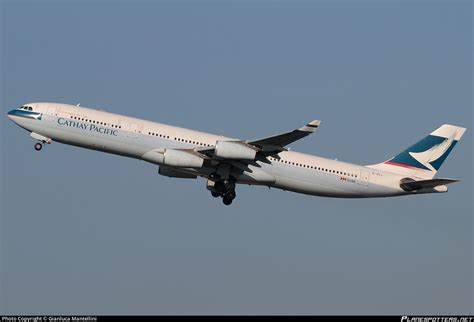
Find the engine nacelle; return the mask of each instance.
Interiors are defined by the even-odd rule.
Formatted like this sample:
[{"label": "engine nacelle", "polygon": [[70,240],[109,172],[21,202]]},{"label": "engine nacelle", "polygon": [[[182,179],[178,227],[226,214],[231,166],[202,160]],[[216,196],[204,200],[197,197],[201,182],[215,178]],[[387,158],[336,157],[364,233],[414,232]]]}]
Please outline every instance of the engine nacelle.
[{"label": "engine nacelle", "polygon": [[204,159],[194,154],[188,152],[172,149],[165,149],[163,156],[163,164],[168,166],[177,167],[202,168]]},{"label": "engine nacelle", "polygon": [[175,169],[172,168],[167,166],[160,166],[159,169],[158,173],[161,175],[166,176],[172,178],[181,178],[196,179],[198,175],[194,175],[175,170]]},{"label": "engine nacelle", "polygon": [[226,159],[255,160],[257,150],[254,149],[238,142],[226,141],[217,141],[214,154],[217,157]]}]

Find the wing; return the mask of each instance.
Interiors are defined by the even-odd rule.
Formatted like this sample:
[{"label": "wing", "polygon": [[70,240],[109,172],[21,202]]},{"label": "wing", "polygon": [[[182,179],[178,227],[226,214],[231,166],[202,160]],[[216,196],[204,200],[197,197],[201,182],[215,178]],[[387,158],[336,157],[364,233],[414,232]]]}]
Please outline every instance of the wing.
[{"label": "wing", "polygon": [[[286,151],[285,146],[286,146],[309,135],[315,131],[319,126],[321,122],[320,120],[313,120],[304,126],[298,129],[288,132],[256,140],[250,141],[237,141],[241,144],[250,146],[255,147],[258,152],[263,153],[268,153]],[[214,155],[215,146],[210,148],[206,148],[198,149],[199,152],[210,156]]]}]

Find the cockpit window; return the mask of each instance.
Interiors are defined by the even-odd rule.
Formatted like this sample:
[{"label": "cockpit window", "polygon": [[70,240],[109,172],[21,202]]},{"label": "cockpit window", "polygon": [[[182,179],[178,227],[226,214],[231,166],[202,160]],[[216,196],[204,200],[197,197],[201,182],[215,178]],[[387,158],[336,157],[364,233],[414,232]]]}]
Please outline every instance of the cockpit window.
[{"label": "cockpit window", "polygon": [[34,110],[31,108],[33,107],[27,106],[22,106],[18,108],[20,109],[30,111]]}]

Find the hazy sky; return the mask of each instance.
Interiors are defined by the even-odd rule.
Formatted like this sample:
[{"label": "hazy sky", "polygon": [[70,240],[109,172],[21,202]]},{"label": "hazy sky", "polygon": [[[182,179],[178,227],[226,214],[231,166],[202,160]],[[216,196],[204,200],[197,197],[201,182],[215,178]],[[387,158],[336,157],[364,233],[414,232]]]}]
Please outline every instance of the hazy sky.
[{"label": "hazy sky", "polygon": [[[1,173],[1,313],[55,313],[138,314],[183,313],[245,313],[340,314],[355,313],[420,314],[473,313],[473,263],[472,4],[467,1],[369,1],[365,2],[327,1],[242,1],[56,2],[2,1]],[[348,200],[313,197],[261,187],[237,186],[237,198],[229,208],[210,196],[203,180],[174,180],[158,175],[156,165],[54,143],[37,153],[28,134],[3,116],[8,110],[34,100],[73,103],[243,139],[258,138],[298,127],[313,119],[322,119],[322,125],[315,134],[290,146],[294,150],[361,164],[379,163],[412,144],[442,124],[449,123],[470,128],[437,176],[462,179],[445,194],[371,200]]]}]

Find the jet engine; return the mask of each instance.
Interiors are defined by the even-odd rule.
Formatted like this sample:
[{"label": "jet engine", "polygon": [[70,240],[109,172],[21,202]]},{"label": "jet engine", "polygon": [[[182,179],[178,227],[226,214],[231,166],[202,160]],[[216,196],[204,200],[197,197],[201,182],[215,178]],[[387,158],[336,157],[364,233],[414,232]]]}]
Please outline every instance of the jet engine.
[{"label": "jet engine", "polygon": [[177,167],[200,168],[203,166],[204,159],[197,155],[190,152],[172,149],[165,149],[163,156],[163,164],[168,166]]},{"label": "jet engine", "polygon": [[256,153],[257,151],[253,148],[249,146],[242,142],[232,141],[217,141],[215,148],[214,155],[217,157],[226,159],[255,160]]}]

